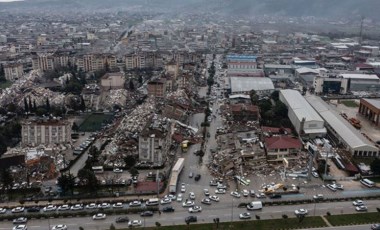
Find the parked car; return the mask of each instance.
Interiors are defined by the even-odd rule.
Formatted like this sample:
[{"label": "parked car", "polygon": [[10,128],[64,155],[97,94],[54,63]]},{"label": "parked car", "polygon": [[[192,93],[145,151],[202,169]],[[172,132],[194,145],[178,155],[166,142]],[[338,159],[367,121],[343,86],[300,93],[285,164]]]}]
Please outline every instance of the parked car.
[{"label": "parked car", "polygon": [[181,188],[181,192],[184,193],[186,192],[186,188],[184,183],[182,183]]},{"label": "parked car", "polygon": [[272,199],[277,199],[283,197],[279,194],[271,194],[270,197]]},{"label": "parked car", "polygon": [[264,193],[260,193],[255,196],[258,198],[266,198],[266,195]]},{"label": "parked car", "polygon": [[102,213],[98,213],[94,215],[93,216],[93,220],[102,220],[106,219],[106,214]]},{"label": "parked car", "polygon": [[114,208],[123,208],[123,203],[119,202],[116,203],[111,206]]},{"label": "parked car", "polygon": [[215,194],[225,194],[226,192],[226,190],[224,189],[217,189],[216,191],[215,189]]},{"label": "parked car", "polygon": [[81,210],[83,209],[83,205],[81,204],[76,204],[74,205],[69,209],[74,211]]},{"label": "parked car", "polygon": [[60,211],[65,211],[70,210],[70,206],[68,205],[62,205],[58,207],[57,210]]},{"label": "parked car", "polygon": [[181,193],[177,195],[177,200],[178,202],[182,202],[183,197]]},{"label": "parked car", "polygon": [[205,196],[209,196],[210,194],[208,189],[204,189],[204,194]]},{"label": "parked car", "polygon": [[131,202],[130,201],[129,206],[132,207],[141,206],[141,201],[136,200]]},{"label": "parked car", "polygon": [[189,198],[192,200],[195,200],[195,196],[194,192],[190,192],[189,194]]},{"label": "parked car", "polygon": [[117,223],[122,223],[129,222],[129,218],[125,216],[123,217],[117,217],[115,221]]},{"label": "parked car", "polygon": [[367,211],[368,209],[366,206],[362,205],[361,206],[357,206],[355,209],[357,210],[355,211]]},{"label": "parked car", "polygon": [[12,230],[27,230],[27,226],[25,225],[17,225],[13,227]]},{"label": "parked car", "polygon": [[308,210],[306,209],[298,209],[296,210],[295,211],[295,215],[307,215],[308,214]]},{"label": "parked car", "polygon": [[141,213],[140,212],[140,216],[145,217],[153,216],[154,215],[152,211],[145,211]]},{"label": "parked car", "polygon": [[371,227],[372,230],[380,230],[380,223],[376,223],[378,224],[372,224]]},{"label": "parked car", "polygon": [[236,198],[240,198],[241,197],[240,193],[239,193],[235,191],[234,191],[230,193],[231,195],[232,196]]},{"label": "parked car", "polygon": [[166,198],[161,199],[160,201],[161,205],[168,204],[169,204],[173,201],[172,200],[166,197]]},{"label": "parked car", "polygon": [[194,181],[199,181],[201,179],[201,175],[199,174],[197,174],[194,179],[196,180]]},{"label": "parked car", "polygon": [[102,203],[98,205],[98,208],[106,209],[111,207],[109,203]]},{"label": "parked car", "polygon": [[193,222],[197,222],[197,216],[189,216],[185,218],[185,222],[189,223]]},{"label": "parked car", "polygon": [[13,213],[19,213],[24,212],[24,207],[17,207],[15,208],[14,208],[10,211]]},{"label": "parked car", "polygon": [[165,212],[173,212],[176,210],[171,206],[167,206],[163,208],[162,211]]},{"label": "parked car", "polygon": [[254,190],[250,190],[250,195],[251,197],[255,197],[255,191]]},{"label": "parked car", "polygon": [[67,225],[61,224],[57,225],[56,225],[52,227],[52,230],[67,230],[67,228],[68,230]]},{"label": "parked car", "polygon": [[194,206],[194,201],[188,200],[184,202],[183,202],[182,206],[185,207],[190,207]]},{"label": "parked car", "polygon": [[209,198],[205,198],[201,200],[201,203],[208,205],[211,205],[211,200]]},{"label": "parked car", "polygon": [[6,213],[7,209],[5,208],[0,208],[0,214],[2,214]]},{"label": "parked car", "polygon": [[49,205],[43,208],[44,213],[45,212],[54,211],[58,208],[54,205]]},{"label": "parked car", "polygon": [[211,195],[213,196],[209,196],[209,199],[216,202],[219,202],[219,197],[215,195]]},{"label": "parked car", "polygon": [[202,210],[201,206],[192,206],[194,207],[190,207],[188,211],[190,212],[188,213],[192,213],[201,212]]},{"label": "parked car", "polygon": [[190,172],[189,174],[189,178],[192,178],[194,174],[192,173],[194,172]]},{"label": "parked car", "polygon": [[13,219],[13,224],[22,224],[27,222],[29,220],[25,217],[19,217],[15,219]]},{"label": "parked car", "polygon": [[337,190],[335,186],[332,184],[327,184],[326,187],[335,192]]},{"label": "parked car", "polygon": [[115,173],[122,173],[123,171],[123,170],[118,168],[114,168],[113,171]]},{"label": "parked car", "polygon": [[356,206],[360,206],[364,205],[364,202],[361,200],[355,200],[354,202],[353,200],[353,205]]},{"label": "parked car", "polygon": [[250,193],[249,192],[248,190],[244,189],[242,192],[242,193],[244,197],[248,197]]},{"label": "parked car", "polygon": [[27,212],[40,212],[40,208],[37,206],[33,206],[35,207],[31,207],[27,208]]},{"label": "parked car", "polygon": [[241,213],[239,216],[240,219],[250,219],[251,218],[251,214],[248,212],[244,212],[246,213]]},{"label": "parked car", "polygon": [[128,226],[133,227],[137,226],[141,226],[142,225],[142,221],[140,220],[133,220],[128,222]]},{"label": "parked car", "polygon": [[85,206],[87,210],[88,209],[96,209],[98,206],[97,207],[96,203],[91,203]]},{"label": "parked car", "polygon": [[324,198],[323,194],[316,194],[318,195],[314,195],[313,198],[315,200],[323,200]]}]

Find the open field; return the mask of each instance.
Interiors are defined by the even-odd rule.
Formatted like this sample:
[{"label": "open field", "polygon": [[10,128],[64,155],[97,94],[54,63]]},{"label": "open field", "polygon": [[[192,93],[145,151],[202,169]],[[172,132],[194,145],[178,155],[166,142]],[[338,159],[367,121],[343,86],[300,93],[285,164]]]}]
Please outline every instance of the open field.
[{"label": "open field", "polygon": [[336,215],[326,216],[326,219],[334,226],[360,224],[364,224],[375,223],[379,222],[380,218],[380,212],[373,212],[369,213],[365,212],[365,213],[348,214],[340,215]]},{"label": "open field", "polygon": [[111,120],[113,116],[109,114],[95,113],[97,114],[91,114],[87,116],[79,127],[79,131],[84,132],[92,132],[97,131],[101,129],[103,125],[108,124],[110,120]]},{"label": "open field", "polygon": [[12,82],[11,81],[8,81],[4,82],[0,82],[0,89],[4,89],[11,86],[12,84]]},{"label": "open field", "polygon": [[341,101],[341,103],[348,107],[358,107],[358,106],[354,101],[350,100],[344,100],[346,101]]}]

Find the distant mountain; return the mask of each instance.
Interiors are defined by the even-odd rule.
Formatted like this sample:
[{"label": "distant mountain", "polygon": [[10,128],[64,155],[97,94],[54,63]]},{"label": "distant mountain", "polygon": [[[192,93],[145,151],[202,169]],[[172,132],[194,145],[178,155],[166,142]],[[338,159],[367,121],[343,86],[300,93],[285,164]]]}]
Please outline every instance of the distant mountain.
[{"label": "distant mountain", "polygon": [[335,18],[348,18],[364,16],[364,17],[379,20],[380,16],[378,12],[380,8],[380,0],[106,0],[25,0],[22,2],[0,3],[0,10],[16,10],[18,11],[29,10],[68,11],[66,12],[80,11],[93,11],[138,9],[142,11],[174,13],[181,13],[185,12],[192,13],[207,13],[211,12],[223,14],[249,16],[272,15],[291,16],[289,17],[309,16]]}]

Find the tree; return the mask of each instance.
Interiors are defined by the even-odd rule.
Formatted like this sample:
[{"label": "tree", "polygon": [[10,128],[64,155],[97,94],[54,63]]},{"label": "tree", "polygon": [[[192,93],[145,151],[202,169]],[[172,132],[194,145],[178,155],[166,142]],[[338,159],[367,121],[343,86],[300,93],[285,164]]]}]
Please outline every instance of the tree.
[{"label": "tree", "polygon": [[5,77],[5,73],[3,65],[4,64],[0,64],[0,82],[5,82],[6,81]]},{"label": "tree", "polygon": [[380,174],[380,160],[379,158],[375,158],[371,163],[370,165],[371,169],[371,171],[375,174]]},{"label": "tree", "polygon": [[124,160],[125,163],[127,168],[132,168],[134,165],[135,167],[135,165],[137,161],[136,157],[132,155],[129,155],[125,157]]},{"label": "tree", "polygon": [[70,192],[70,194],[73,194],[73,192],[75,184],[75,177],[71,174],[64,174],[57,178],[58,184],[62,190],[62,192],[64,195],[68,192]]},{"label": "tree", "polygon": [[[28,98],[28,107],[31,108],[32,108],[32,103],[30,95]],[[31,110],[31,109],[30,108],[30,110]],[[34,112],[34,111],[33,110],[33,112]]]},{"label": "tree", "polygon": [[138,81],[141,85],[143,82],[143,77],[140,75],[138,79]]},{"label": "tree", "polygon": [[51,109],[50,104],[49,98],[47,96],[46,101],[46,108],[47,112],[50,112]]},{"label": "tree", "polygon": [[275,101],[278,101],[279,99],[279,91],[277,90],[275,91],[271,94],[271,98]]},{"label": "tree", "polygon": [[76,123],[75,121],[72,126],[72,130],[76,132],[78,132],[79,128],[77,124]]},{"label": "tree", "polygon": [[95,174],[91,169],[84,168],[78,171],[78,177],[84,184],[86,189],[91,192],[96,192],[98,185],[98,181]]},{"label": "tree", "polygon": [[133,167],[129,169],[129,173],[133,176],[132,177],[139,175],[139,173],[137,169]]},{"label": "tree", "polygon": [[116,230],[115,225],[114,227],[113,222],[110,227],[110,230]]},{"label": "tree", "polygon": [[274,107],[273,111],[274,111],[276,117],[287,117],[288,110],[285,104],[280,101],[277,101],[275,106]]},{"label": "tree", "polygon": [[0,180],[1,184],[3,184],[2,190],[4,191],[7,187],[9,190],[12,186],[13,182],[13,178],[11,173],[9,169],[10,168],[2,168],[0,172],[1,172],[0,175]]},{"label": "tree", "polygon": [[33,108],[30,108],[31,111],[35,112],[37,109],[36,102],[34,98],[33,103]]},{"label": "tree", "polygon": [[133,91],[135,90],[135,87],[132,79],[130,79],[129,84],[129,88],[132,92]]},{"label": "tree", "polygon": [[85,111],[86,109],[85,102],[83,97],[81,94],[80,101],[81,99],[80,105],[80,109],[81,111]]},{"label": "tree", "polygon": [[255,90],[251,90],[250,92],[250,96],[252,104],[257,105],[259,100],[259,96],[257,94]]},{"label": "tree", "polygon": [[29,112],[29,108],[28,103],[26,97],[24,97],[24,108],[25,112]]}]

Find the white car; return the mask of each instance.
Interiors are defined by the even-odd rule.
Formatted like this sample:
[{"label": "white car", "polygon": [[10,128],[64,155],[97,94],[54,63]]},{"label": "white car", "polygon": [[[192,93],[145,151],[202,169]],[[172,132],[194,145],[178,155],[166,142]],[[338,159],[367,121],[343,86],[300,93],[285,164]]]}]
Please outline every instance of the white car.
[{"label": "white car", "polygon": [[140,220],[133,220],[128,222],[128,226],[141,226],[142,225],[142,221]]},{"label": "white car", "polygon": [[182,202],[183,198],[182,194],[178,194],[177,196],[177,200],[178,202]]},{"label": "white car", "polygon": [[65,211],[70,210],[70,206],[68,205],[62,205],[58,207],[57,210],[60,211]]},{"label": "white car", "polygon": [[246,213],[241,213],[239,216],[240,219],[250,219],[251,218],[251,214],[248,212],[244,212]]},{"label": "white car", "polygon": [[248,197],[250,193],[249,192],[248,190],[244,189],[242,192],[242,193],[244,197]]},{"label": "white car", "polygon": [[24,207],[17,207],[15,208],[14,208],[10,211],[13,213],[17,213],[24,212]]},{"label": "white car", "polygon": [[204,194],[205,196],[209,196],[210,194],[208,189],[204,189]]},{"label": "white car", "polygon": [[118,168],[114,168],[113,171],[115,173],[122,173],[123,171],[123,170]]},{"label": "white car", "polygon": [[45,212],[54,211],[58,208],[54,205],[49,205],[43,208],[44,213]]},{"label": "white car", "polygon": [[215,194],[225,194],[226,192],[226,190],[224,189],[217,189],[216,191],[215,189]]},{"label": "white car", "polygon": [[363,205],[355,207],[356,211],[367,211],[368,209],[366,206]]},{"label": "white car", "polygon": [[189,198],[193,200],[195,200],[195,196],[194,192],[190,192],[189,194]]},{"label": "white car", "polygon": [[230,193],[231,195],[232,196],[238,198],[242,197],[241,196],[240,193],[239,193],[235,191],[234,191]]},{"label": "white car", "polygon": [[67,230],[67,226],[63,224],[58,224],[60,225],[56,225],[52,227],[52,230]]},{"label": "white car", "polygon": [[162,204],[160,205],[169,204],[173,201],[172,200],[166,197],[166,198],[161,199],[160,203]]},{"label": "white car", "polygon": [[92,216],[93,220],[102,220],[106,219],[106,214],[102,213],[98,213]]},{"label": "white car", "polygon": [[123,203],[119,202],[118,202],[112,205],[114,206],[111,207],[116,208],[123,208]]},{"label": "white car", "polygon": [[141,206],[141,201],[136,201],[138,200],[134,201],[133,201],[129,203],[129,206],[132,207]]},{"label": "white car", "polygon": [[201,206],[192,206],[194,207],[190,207],[188,211],[190,212],[188,213],[192,213],[201,212],[202,210]]},{"label": "white car", "polygon": [[169,195],[165,195],[164,198],[167,198],[171,200],[171,201],[175,201],[177,197],[176,196],[172,194],[167,194]]},{"label": "white car", "polygon": [[27,223],[28,219],[25,217],[19,217],[13,220],[13,224],[22,224]]},{"label": "white car", "polygon": [[355,200],[353,203],[354,206],[360,206],[364,205],[364,202],[361,200]]},{"label": "white car", "polygon": [[218,196],[214,195],[210,196],[209,195],[209,199],[216,202],[220,202],[218,201],[220,200]]},{"label": "white car", "polygon": [[266,195],[263,193],[259,193],[255,195],[257,196],[255,197],[260,198],[266,198]]},{"label": "white car", "polygon": [[201,203],[208,205],[211,205],[211,200],[209,198],[205,198],[201,200]]},{"label": "white car", "polygon": [[334,184],[327,184],[326,187],[335,192],[337,189]]},{"label": "white car", "polygon": [[218,182],[217,188],[220,189],[225,189],[228,187],[226,185],[220,184]]},{"label": "white car", "polygon": [[323,194],[316,194],[318,195],[314,195],[313,198],[313,199],[318,200],[323,200],[324,197]]},{"label": "white car", "polygon": [[12,230],[27,230],[27,226],[25,225],[17,225],[13,227]]},{"label": "white car", "polygon": [[73,205],[70,209],[74,211],[81,210],[83,209],[83,205],[81,204],[77,204]]},{"label": "white car", "polygon": [[319,178],[319,174],[315,171],[312,171],[312,176],[316,178]]},{"label": "white car", "polygon": [[86,209],[96,209],[98,206],[97,207],[96,203],[91,203],[87,205],[86,204]]},{"label": "white car", "polygon": [[307,215],[308,214],[308,210],[306,209],[297,209],[299,210],[295,210],[294,214],[295,212],[295,215]]},{"label": "white car", "polygon": [[188,200],[184,202],[183,202],[182,206],[185,207],[190,207],[194,206],[194,201]]},{"label": "white car", "polygon": [[0,214],[2,214],[6,213],[7,209],[3,208],[0,208]]},{"label": "white car", "polygon": [[182,183],[181,188],[181,193],[185,193],[186,192],[186,188],[184,184],[185,183]]},{"label": "white car", "polygon": [[111,207],[109,203],[102,203],[98,205],[98,208],[106,209]]}]

